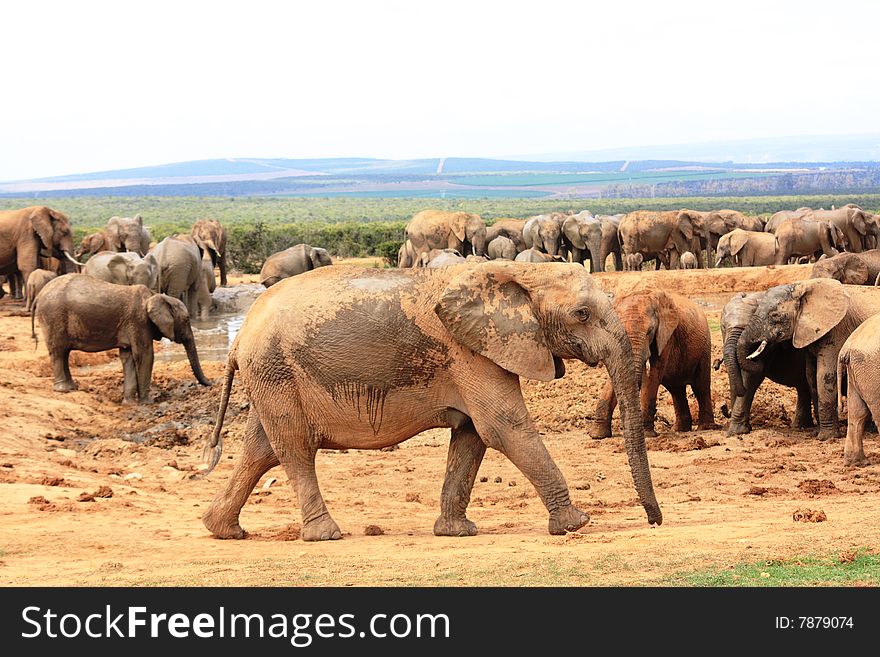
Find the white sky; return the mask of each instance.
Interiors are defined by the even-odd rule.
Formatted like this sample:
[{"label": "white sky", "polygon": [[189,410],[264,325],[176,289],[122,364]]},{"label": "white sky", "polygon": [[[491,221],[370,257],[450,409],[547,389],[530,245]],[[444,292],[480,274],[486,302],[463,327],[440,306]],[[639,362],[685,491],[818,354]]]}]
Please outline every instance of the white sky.
[{"label": "white sky", "polygon": [[265,2],[261,0],[116,2],[3,2],[0,13],[0,181],[219,157],[380,157],[499,156],[589,150],[614,147],[790,135],[877,132],[880,103],[880,3],[866,1],[613,1],[601,2],[446,0]]}]

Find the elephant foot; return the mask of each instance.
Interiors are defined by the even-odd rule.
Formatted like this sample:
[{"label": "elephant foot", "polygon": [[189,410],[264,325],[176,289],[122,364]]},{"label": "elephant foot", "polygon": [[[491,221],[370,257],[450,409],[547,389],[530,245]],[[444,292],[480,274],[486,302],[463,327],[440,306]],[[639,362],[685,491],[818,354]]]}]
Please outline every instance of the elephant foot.
[{"label": "elephant foot", "polygon": [[222,518],[220,514],[211,506],[202,517],[203,523],[210,532],[218,539],[243,539],[247,537],[247,533],[243,530],[238,522],[237,518],[231,522],[227,519]]},{"label": "elephant foot", "polygon": [[839,429],[822,428],[819,431],[817,436],[820,441],[824,441],[841,438],[842,436],[840,433]]},{"label": "elephant foot", "polygon": [[458,537],[469,536],[473,536],[478,533],[476,524],[468,519],[464,516],[458,517],[450,517],[442,515],[435,521],[433,532],[435,536],[454,536]]},{"label": "elephant foot", "polygon": [[704,423],[698,423],[698,430],[716,430],[722,428],[713,421],[711,421]]},{"label": "elephant foot", "polygon": [[554,511],[550,514],[549,524],[548,528],[551,535],[563,535],[569,532],[573,532],[589,523],[590,519],[589,515],[579,510],[573,505],[569,504]]},{"label": "elephant foot", "polygon": [[69,381],[63,381],[57,382],[53,384],[53,390],[59,392],[68,392],[77,390],[78,388],[77,384],[73,380]]},{"label": "elephant foot", "polygon": [[338,526],[329,514],[325,514],[314,520],[305,523],[302,528],[301,533],[301,538],[305,541],[313,541],[336,540],[341,539],[342,535]]},{"label": "elephant foot", "polygon": [[844,453],[844,462],[846,467],[865,467],[870,465],[870,461],[865,457],[864,453],[850,454]]},{"label": "elephant foot", "polygon": [[752,426],[748,423],[731,423],[728,428],[726,435],[729,436],[741,435],[750,433],[752,430]]},{"label": "elephant foot", "polygon": [[589,433],[592,439],[597,440],[606,438],[611,437],[612,434],[610,426],[602,422],[596,422],[593,426]]}]

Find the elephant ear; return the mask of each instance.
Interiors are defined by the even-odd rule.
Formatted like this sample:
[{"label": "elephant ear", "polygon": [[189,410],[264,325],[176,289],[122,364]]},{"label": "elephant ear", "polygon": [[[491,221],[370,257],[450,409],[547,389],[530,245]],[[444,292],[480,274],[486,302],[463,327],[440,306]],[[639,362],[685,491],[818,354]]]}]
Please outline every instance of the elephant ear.
[{"label": "elephant ear", "polygon": [[793,297],[800,302],[796,319],[792,343],[795,348],[805,348],[825,335],[843,320],[849,307],[849,296],[843,288],[841,283],[833,279],[820,278],[802,281],[794,285]]},{"label": "elephant ear", "polygon": [[175,337],[174,320],[168,297],[162,294],[154,294],[147,300],[146,307],[147,313],[151,321],[159,330],[163,336],[173,341]]},{"label": "elephant ear", "polygon": [[694,224],[689,213],[679,213],[678,224],[679,229],[689,243],[693,239],[694,231]]},{"label": "elephant ear", "polygon": [[518,279],[525,267],[506,263],[488,263],[463,272],[451,280],[434,309],[444,326],[458,343],[484,356],[506,370],[523,377],[545,381],[553,380],[557,374],[553,356],[548,346],[528,291]]},{"label": "elephant ear", "polygon": [[116,255],[109,259],[106,266],[113,276],[115,280],[125,281],[129,281],[128,269],[129,261],[125,259],[122,255]]},{"label": "elephant ear", "polygon": [[736,255],[745,245],[748,241],[749,237],[747,233],[743,231],[735,230],[729,234],[729,241],[730,251],[732,255]]},{"label": "elephant ear", "polygon": [[842,269],[842,277],[839,279],[842,283],[852,285],[863,285],[869,280],[869,266],[860,258],[852,256]]},{"label": "elephant ear", "polygon": [[143,220],[141,215],[140,214],[136,214],[134,218],[134,219],[138,224],[139,226],[143,227]]},{"label": "elephant ear", "polygon": [[109,250],[118,250],[120,249],[122,242],[120,234],[121,224],[121,218],[117,216],[109,218],[105,231],[106,234],[109,238],[109,244],[104,245],[109,247]]},{"label": "elephant ear", "polygon": [[668,343],[678,326],[681,320],[681,316],[674,300],[663,292],[657,294],[657,303],[658,325],[655,337],[655,341],[658,355],[663,353],[666,348]]},{"label": "elephant ear", "polygon": [[463,213],[455,213],[450,221],[450,228],[452,232],[459,241],[465,241],[467,237],[467,233],[466,233],[469,214]]},{"label": "elephant ear", "polygon": [[30,221],[33,229],[39,237],[44,247],[51,253],[53,250],[53,245],[54,229],[50,213],[44,208],[39,208],[31,214]]}]

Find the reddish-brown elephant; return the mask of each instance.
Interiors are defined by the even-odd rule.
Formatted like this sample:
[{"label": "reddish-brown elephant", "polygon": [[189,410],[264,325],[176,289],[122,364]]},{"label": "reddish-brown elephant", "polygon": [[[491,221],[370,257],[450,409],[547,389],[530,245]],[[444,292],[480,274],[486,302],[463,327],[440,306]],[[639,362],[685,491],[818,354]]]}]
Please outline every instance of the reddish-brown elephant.
[{"label": "reddish-brown elephant", "polygon": [[59,211],[43,206],[33,206],[16,210],[0,211],[0,271],[8,273],[18,270],[22,277],[22,284],[26,285],[28,278],[32,272],[41,267],[43,258],[57,258],[60,263],[59,274],[74,271],[81,264],[73,258],[73,238],[68,217]]}]

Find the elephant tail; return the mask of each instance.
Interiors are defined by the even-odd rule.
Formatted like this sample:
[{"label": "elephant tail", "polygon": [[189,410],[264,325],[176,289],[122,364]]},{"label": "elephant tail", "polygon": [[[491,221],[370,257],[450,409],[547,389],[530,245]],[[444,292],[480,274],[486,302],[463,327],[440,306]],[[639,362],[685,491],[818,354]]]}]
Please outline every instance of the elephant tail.
[{"label": "elephant tail", "polygon": [[847,395],[848,377],[848,367],[850,358],[848,350],[841,350],[838,359],[837,375],[838,405],[838,412],[841,416],[844,412],[844,399]]},{"label": "elephant tail", "polygon": [[198,474],[207,475],[212,471],[219,461],[222,451],[223,444],[221,432],[230,396],[231,389],[236,371],[238,367],[233,353],[231,353],[228,360],[224,385],[221,395],[220,405],[212,436],[203,451],[203,468]]},{"label": "elephant tail", "polygon": [[38,340],[37,336],[35,332],[35,315],[37,302],[34,298],[31,303],[31,323],[32,333],[31,337],[34,342],[34,350],[36,350],[38,345]]}]

